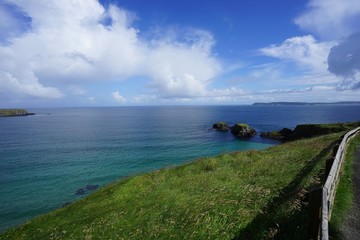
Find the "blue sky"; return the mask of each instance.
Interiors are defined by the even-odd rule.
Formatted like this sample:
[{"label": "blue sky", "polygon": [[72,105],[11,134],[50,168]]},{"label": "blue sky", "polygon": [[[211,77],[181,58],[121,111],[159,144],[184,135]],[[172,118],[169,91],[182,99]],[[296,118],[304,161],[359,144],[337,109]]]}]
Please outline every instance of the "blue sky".
[{"label": "blue sky", "polygon": [[250,104],[254,102],[287,101],[325,102],[340,101],[356,101],[360,98],[360,2],[356,0],[302,0],[288,1],[284,0],[268,1],[250,0],[242,1],[188,0],[176,1],[154,0],[61,0],[55,1],[39,0],[35,1],[3,0],[0,5],[0,107],[103,106],[139,105],[234,104]]}]

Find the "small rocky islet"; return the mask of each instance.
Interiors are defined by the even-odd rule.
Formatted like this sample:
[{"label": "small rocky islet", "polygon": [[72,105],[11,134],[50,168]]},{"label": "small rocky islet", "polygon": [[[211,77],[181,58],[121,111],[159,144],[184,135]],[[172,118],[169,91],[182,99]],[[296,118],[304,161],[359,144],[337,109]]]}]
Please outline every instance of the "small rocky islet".
[{"label": "small rocky islet", "polygon": [[239,137],[252,137],[256,135],[257,134],[255,129],[254,129],[247,124],[243,123],[236,123],[234,126],[230,127],[229,126],[227,123],[223,122],[216,122],[213,126],[212,125],[213,129],[220,131],[227,131],[231,130],[231,133],[236,136]]},{"label": "small rocky islet", "polygon": [[228,131],[230,129],[228,124],[224,122],[217,122],[211,126],[213,127],[213,128],[219,131]]},{"label": "small rocky islet", "polygon": [[257,133],[255,129],[251,127],[247,124],[241,123],[237,123],[231,128],[231,132],[236,136],[241,137],[252,137],[256,135]]}]

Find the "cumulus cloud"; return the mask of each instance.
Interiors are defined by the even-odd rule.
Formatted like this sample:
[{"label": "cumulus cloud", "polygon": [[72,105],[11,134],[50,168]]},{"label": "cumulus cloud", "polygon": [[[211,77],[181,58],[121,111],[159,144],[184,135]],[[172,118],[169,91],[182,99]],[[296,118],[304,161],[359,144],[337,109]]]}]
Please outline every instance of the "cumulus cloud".
[{"label": "cumulus cloud", "polygon": [[21,78],[18,78],[10,73],[0,72],[0,93],[7,94],[12,92],[18,95],[23,96],[37,97],[46,98],[59,98],[63,96],[63,94],[55,88],[42,86],[37,80],[37,79],[32,72],[22,71],[16,75]]},{"label": "cumulus cloud", "polygon": [[[206,93],[208,84],[221,70],[221,63],[212,55],[213,37],[209,32],[203,30],[191,29],[182,32],[181,36],[166,36],[150,38],[142,38],[138,29],[132,27],[135,18],[133,13],[112,5],[105,9],[97,0],[79,1],[70,1],[64,0],[52,1],[42,0],[34,1],[6,0],[6,3],[19,9],[31,19],[29,27],[20,37],[10,38],[10,44],[0,46],[0,58],[5,60],[0,61],[0,90],[5,88],[15,93],[20,92],[25,95],[43,98],[59,98],[64,96],[63,92],[67,85],[74,85],[111,80],[121,81],[136,76],[142,76],[150,79],[149,85],[158,96],[166,98],[202,96]],[[119,99],[120,94],[112,94]]]},{"label": "cumulus cloud", "polygon": [[360,18],[360,5],[358,0],[310,0],[308,4],[305,12],[295,19],[295,23],[299,25],[303,29],[309,31],[327,39],[336,40],[342,37],[346,37],[355,31],[358,31]]},{"label": "cumulus cloud", "polygon": [[327,66],[326,61],[327,56],[331,47],[334,43],[324,42],[318,42],[311,34],[306,36],[294,37],[286,39],[282,44],[278,45],[272,45],[268,47],[260,49],[260,52],[265,55],[283,60],[289,61],[295,63],[302,68],[318,72],[322,72],[326,71]]},{"label": "cumulus cloud", "polygon": [[157,48],[152,52],[151,57],[153,63],[148,67],[153,80],[151,84],[157,91],[157,93],[165,97],[197,97],[206,94],[206,88],[209,81],[218,74],[220,67],[218,63],[215,59],[210,57],[204,52],[202,47],[192,47],[191,51],[186,50],[187,46],[179,46],[175,47],[170,45],[164,45]]},{"label": "cumulus cloud", "polygon": [[126,98],[121,95],[119,91],[116,91],[112,93],[112,96],[115,101],[119,103],[125,103],[127,101]]},{"label": "cumulus cloud", "polygon": [[260,69],[256,69],[252,75],[256,74],[263,78],[271,79],[271,84],[280,89],[265,91],[263,93],[274,94],[311,94],[315,92],[329,92],[334,91],[336,85],[341,81],[341,77],[331,74],[328,70],[328,57],[330,50],[336,43],[335,41],[317,41],[314,36],[310,35],[289,38],[279,44],[266,47],[259,50],[261,54],[278,59],[276,63],[269,64],[261,67]]}]

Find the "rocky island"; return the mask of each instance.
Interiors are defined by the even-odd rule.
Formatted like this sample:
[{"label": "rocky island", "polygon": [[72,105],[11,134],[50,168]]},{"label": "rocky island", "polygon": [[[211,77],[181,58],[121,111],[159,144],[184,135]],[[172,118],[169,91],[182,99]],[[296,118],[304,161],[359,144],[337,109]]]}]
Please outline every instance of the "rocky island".
[{"label": "rocky island", "polygon": [[218,122],[214,124],[213,125],[212,127],[217,130],[220,131],[228,131],[230,129],[227,123],[223,122]]},{"label": "rocky island", "polygon": [[10,117],[19,116],[23,116],[36,115],[33,113],[28,112],[26,109],[0,109],[0,117]]},{"label": "rocky island", "polygon": [[256,135],[256,133],[255,129],[254,129],[247,124],[243,123],[238,123],[231,127],[226,123],[224,122],[218,122],[212,125],[214,126],[212,126],[215,130],[222,131],[226,131],[231,130],[231,134],[232,132],[235,136],[242,137],[251,137]]},{"label": "rocky island", "polygon": [[254,129],[247,124],[241,123],[237,123],[231,128],[231,132],[236,136],[241,137],[251,137],[256,135],[256,133],[255,129]]}]

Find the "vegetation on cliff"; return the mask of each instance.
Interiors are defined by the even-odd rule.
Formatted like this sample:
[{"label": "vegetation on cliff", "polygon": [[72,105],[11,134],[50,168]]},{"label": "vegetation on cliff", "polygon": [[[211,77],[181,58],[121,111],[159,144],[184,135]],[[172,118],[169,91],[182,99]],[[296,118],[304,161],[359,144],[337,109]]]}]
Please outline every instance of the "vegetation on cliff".
[{"label": "vegetation on cliff", "polygon": [[31,113],[24,109],[0,109],[0,117],[4,117],[17,116],[23,116],[34,115],[34,113]]},{"label": "vegetation on cliff", "polygon": [[339,132],[348,131],[355,128],[360,126],[360,121],[358,122],[339,123],[323,124],[305,124],[297,125],[295,129],[293,130],[284,127],[281,131],[263,132],[259,136],[266,138],[270,138],[278,140],[289,141],[317,136]]}]

